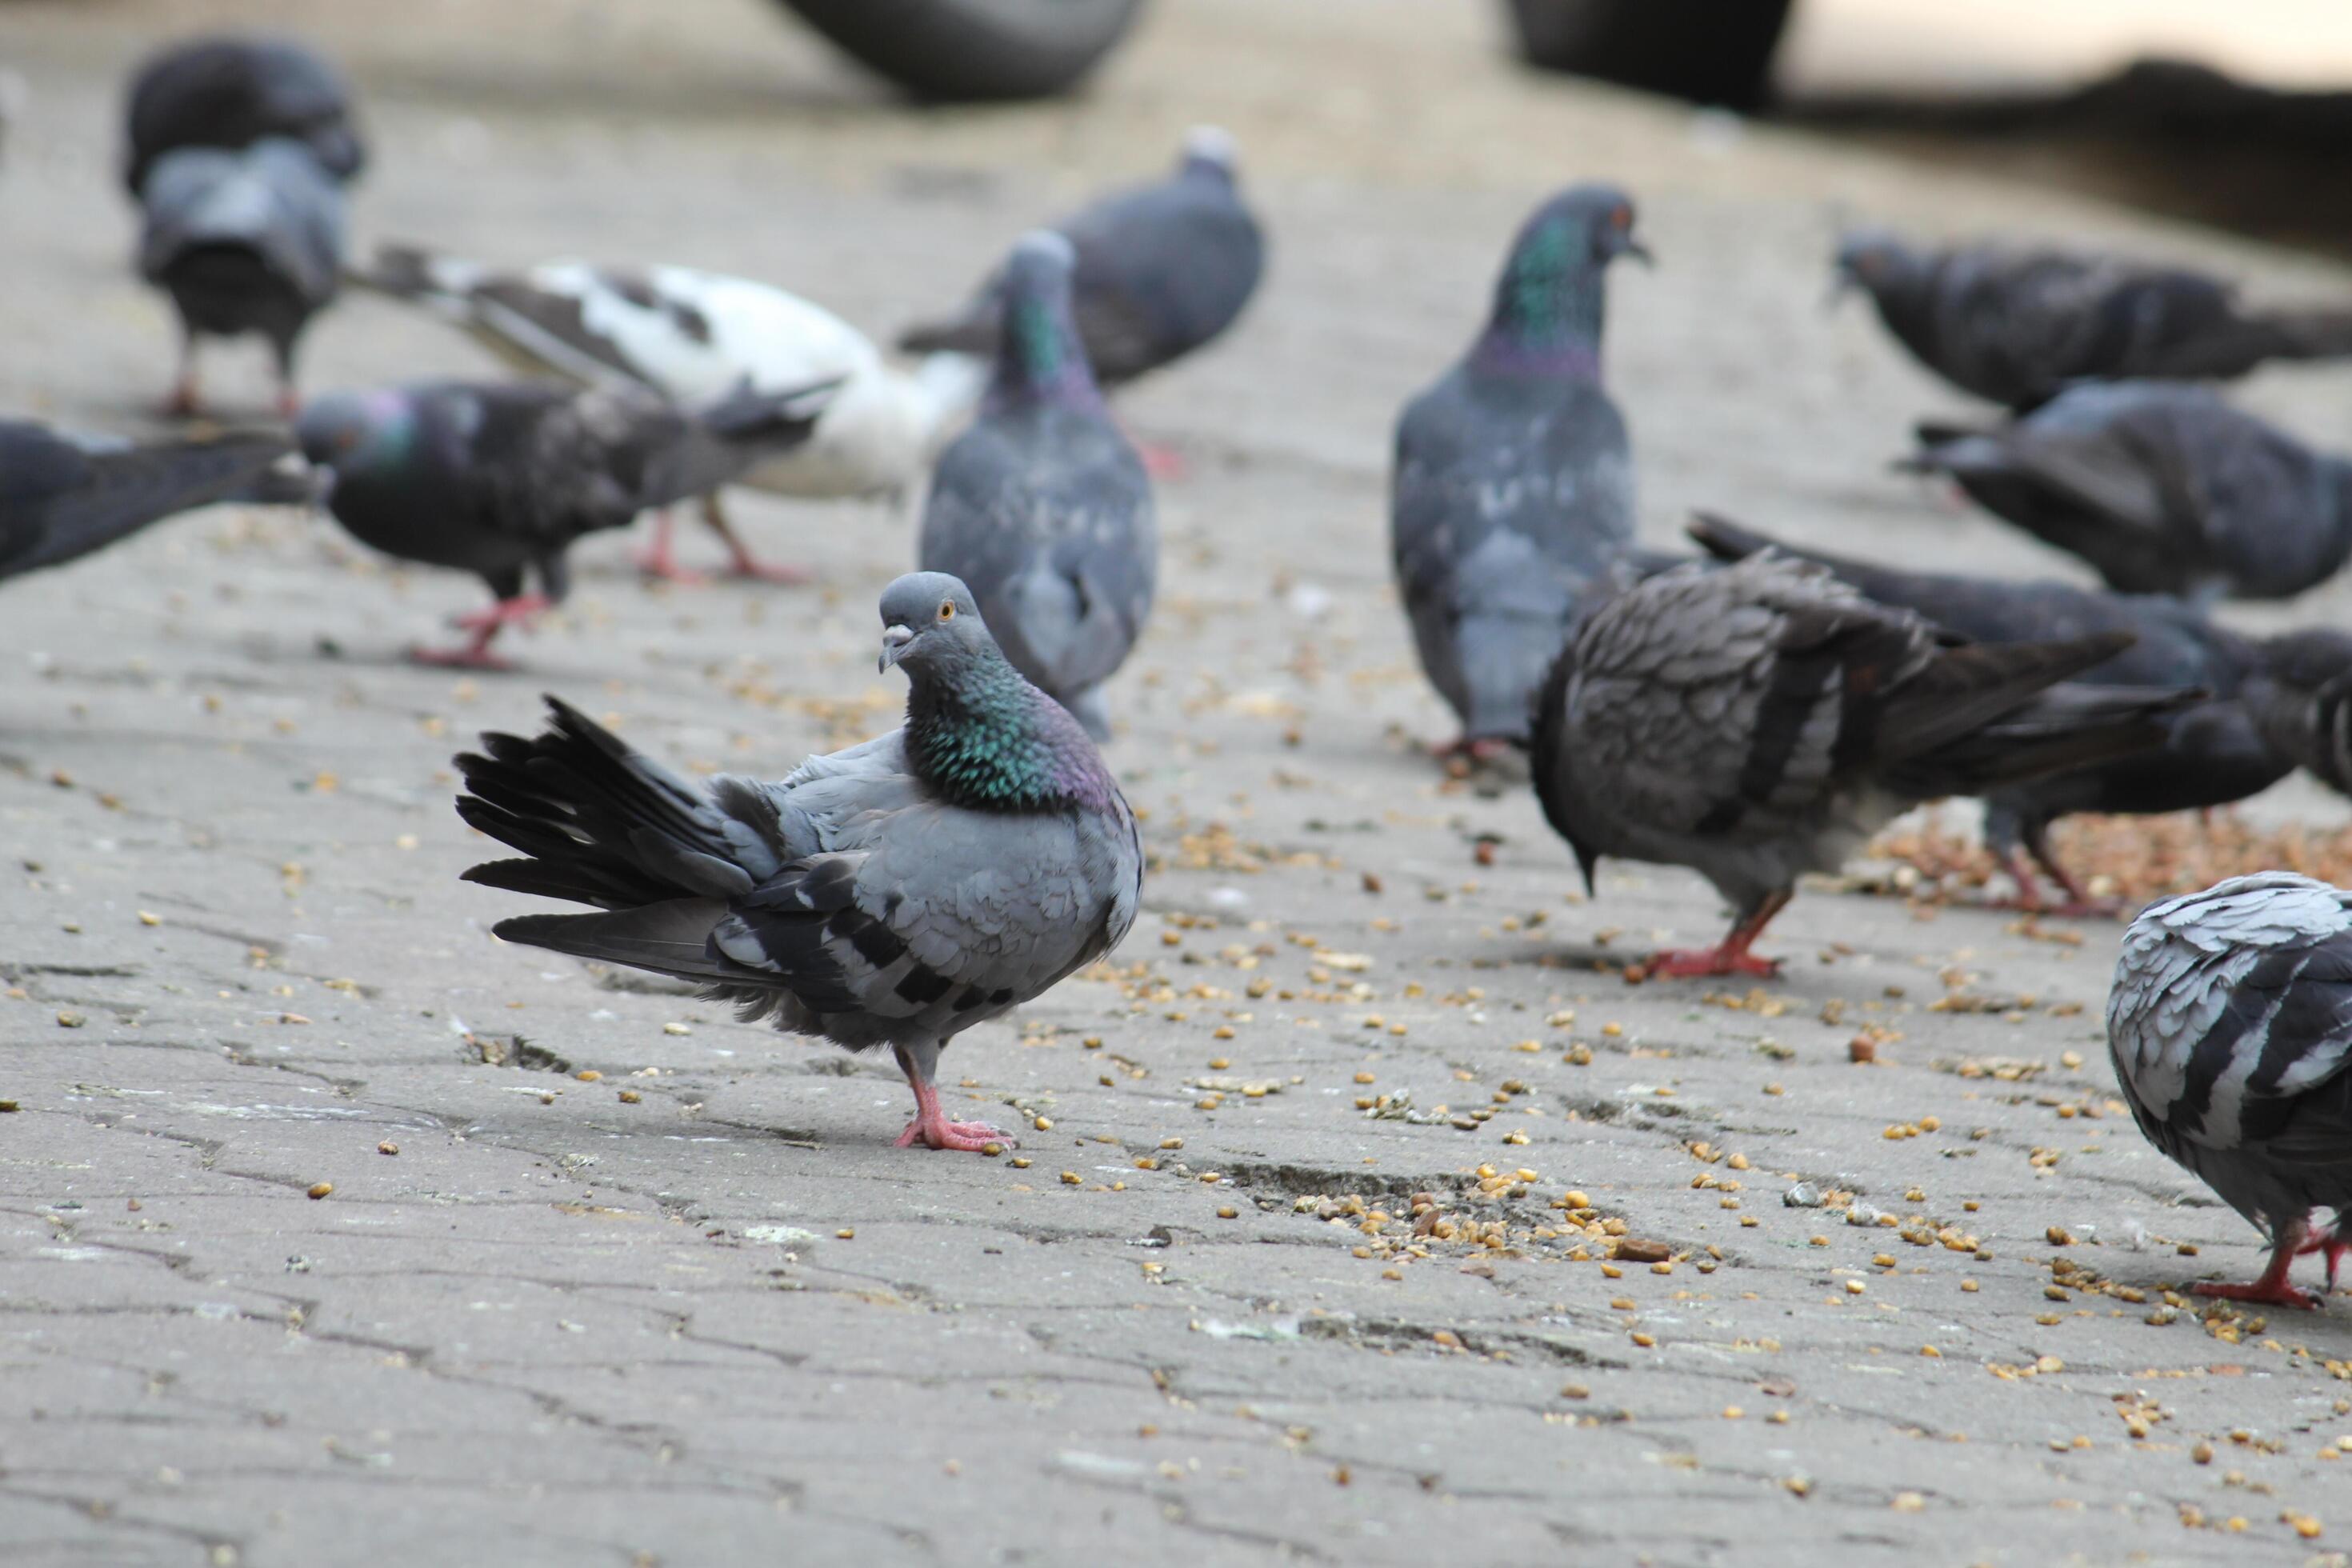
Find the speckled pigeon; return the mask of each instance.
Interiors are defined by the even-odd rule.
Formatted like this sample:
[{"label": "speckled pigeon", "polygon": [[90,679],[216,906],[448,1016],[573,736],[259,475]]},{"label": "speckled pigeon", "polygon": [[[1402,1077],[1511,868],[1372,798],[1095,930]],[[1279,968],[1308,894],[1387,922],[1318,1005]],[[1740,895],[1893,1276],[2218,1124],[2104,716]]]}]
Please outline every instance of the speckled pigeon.
[{"label": "speckled pigeon", "polygon": [[[2140,689],[2202,689],[2205,696],[2165,718],[2166,740],[2159,749],[2105,759],[2078,769],[2047,773],[1991,791],[1986,797],[1985,844],[2005,862],[2018,886],[2018,907],[2039,912],[2078,914],[2116,912],[2086,893],[2055,857],[2047,835],[2055,819],[2073,813],[2150,814],[2210,807],[2245,799],[2275,783],[2294,766],[2294,754],[2267,740],[2251,693],[2269,661],[2268,646],[2217,625],[2178,599],[2158,595],[2116,595],[2050,580],[2019,581],[1899,571],[1817,552],[1794,550],[1750,529],[1703,513],[1689,532],[1718,559],[1738,561],[1769,547],[1822,565],[1874,602],[1917,612],[1943,629],[1977,642],[2011,645],[2122,631],[2136,639],[2115,658],[2070,678],[2078,685]],[[2063,901],[2044,900],[2032,868],[2037,865],[2061,887]]]},{"label": "speckled pigeon", "polygon": [[1977,244],[1936,250],[1917,248],[1887,233],[1868,230],[1846,237],[1835,258],[1840,280],[1868,291],[1885,325],[1923,364],[1964,391],[2021,411],[2030,410],[2080,381],[2137,378],[2225,379],[2243,375],[2266,360],[2303,360],[2352,355],[2352,309],[2250,311],[2240,305],[2230,284],[2189,269],[2142,264],[2110,257]]},{"label": "speckled pigeon", "polygon": [[2106,1012],[2111,1055],[2122,1089],[2142,1131],[2161,1152],[2200,1179],[2264,1235],[2273,1248],[2266,1269],[2252,1285],[2200,1282],[2190,1289],[2200,1296],[2315,1309],[2320,1300],[2288,1281],[2293,1259],[2304,1252],[2325,1251],[2330,1291],[2352,1239],[2352,893],[2287,871],[2236,877],[2143,910],[2124,937]]},{"label": "speckled pigeon", "polygon": [[2352,795],[2352,635],[2326,628],[2310,628],[2265,639],[2262,665],[2250,683],[2246,700],[2270,744],[2321,782],[2343,795]]},{"label": "speckled pigeon", "polygon": [[1619,256],[1649,257],[1633,234],[1634,211],[1627,195],[1610,184],[1579,184],[1549,200],[1522,225],[1499,279],[1488,322],[1458,365],[1406,405],[1396,426],[1391,492],[1391,541],[1397,578],[1424,671],[1461,721],[1461,737],[1440,750],[1482,756],[1528,739],[1532,700],[1569,636],[1581,606],[1616,585],[1616,565],[1634,532],[1633,479],[1625,424],[1600,380],[1605,268]]},{"label": "speckled pigeon", "polygon": [[[411,650],[420,662],[503,668],[488,646],[504,625],[530,620],[566,595],[568,547],[585,533],[626,526],[641,510],[706,493],[743,468],[807,438],[829,389],[761,394],[743,389],[703,409],[686,411],[648,393],[582,391],[551,384],[443,382],[321,397],[304,409],[297,431],[307,457],[333,474],[327,505],[359,541],[398,558],[474,572],[487,582],[499,602],[457,622],[474,637],[456,650]],[[526,573],[537,575],[541,591],[524,594]]]},{"label": "speckled pigeon", "polygon": [[2313,451],[2274,426],[2233,409],[2207,388],[2153,382],[2078,386],[2006,426],[1980,430],[1923,424],[1918,453],[1903,465],[1919,471],[1948,474],[1978,503],[2044,542],[2084,559],[2119,592],[2266,599],[2290,598],[2328,579],[2352,556],[2352,463]]},{"label": "speckled pigeon", "polygon": [[942,574],[914,574],[893,582],[882,596],[882,667],[904,667],[911,682],[904,727],[847,750],[810,759],[779,784],[725,775],[690,785],[552,698],[553,723],[536,740],[486,734],[484,754],[457,759],[471,792],[457,803],[465,821],[530,857],[474,867],[469,881],[602,908],[607,913],[520,916],[496,926],[502,939],[700,982],[751,1018],[857,1050],[890,1046],[918,1106],[898,1143],[979,1152],[1013,1140],[991,1125],[947,1120],[934,1085],[938,1055],[956,1034],[1030,1000],[1118,945],[1136,917],[1143,865],[1135,820],[1097,750],[1061,708],[1022,679],[1000,654],[965,585]]},{"label": "speckled pigeon", "polygon": [[356,127],[349,89],[338,72],[310,47],[289,38],[231,35],[184,40],[167,47],[145,61],[132,80],[128,100],[124,179],[133,195],[140,194],[156,160],[173,150],[201,146],[237,152],[267,137],[291,138],[308,146],[326,173],[341,183],[361,172],[366,151]]},{"label": "speckled pigeon", "polygon": [[1767,551],[1728,567],[1683,566],[1646,579],[1591,614],[1562,657],[1540,697],[1532,751],[1537,793],[1549,820],[1571,846],[1589,882],[1601,855],[1692,867],[1712,882],[1737,913],[1732,931],[1714,949],[1656,954],[1651,972],[1673,975],[1775,973],[1748,948],[1806,871],[1832,870],[1887,822],[1917,801],[1974,794],[2162,743],[2164,715],[2182,700],[2177,694],[2121,692],[2056,684],[2117,655],[2130,641],[2126,632],[2012,646],[1960,645],[1914,613],[1875,605],[1819,567]]},{"label": "speckled pigeon", "polygon": [[289,440],[281,434],[234,434],[208,439],[134,443],[110,438],[68,437],[32,421],[0,420],[0,579],[58,564],[97,551],[165,517],[226,500],[295,502],[308,499],[309,488]]},{"label": "speckled pigeon", "polygon": [[1098,742],[1110,733],[1099,688],[1125,661],[1148,616],[1155,587],[1158,543],[1151,487],[1137,452],[1106,411],[1070,317],[1071,249],[1059,235],[1042,230],[1023,239],[1003,271],[1007,328],[979,417],[940,455],[926,505],[919,549],[919,566],[960,577],[970,585],[1006,658],[1024,677],[1064,703]]}]

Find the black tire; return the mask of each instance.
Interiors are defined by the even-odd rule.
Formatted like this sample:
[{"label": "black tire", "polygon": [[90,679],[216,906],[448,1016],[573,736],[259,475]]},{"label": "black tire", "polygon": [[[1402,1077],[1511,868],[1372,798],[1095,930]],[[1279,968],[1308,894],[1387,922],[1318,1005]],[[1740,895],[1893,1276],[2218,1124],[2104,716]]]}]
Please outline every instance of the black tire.
[{"label": "black tire", "polygon": [[920,98],[946,101],[1027,99],[1057,94],[1087,73],[1124,36],[1143,0],[781,0],[846,54]]},{"label": "black tire", "polygon": [[1768,96],[1769,64],[1793,0],[1508,0],[1525,58],[1535,65],[1713,105],[1749,110]]}]

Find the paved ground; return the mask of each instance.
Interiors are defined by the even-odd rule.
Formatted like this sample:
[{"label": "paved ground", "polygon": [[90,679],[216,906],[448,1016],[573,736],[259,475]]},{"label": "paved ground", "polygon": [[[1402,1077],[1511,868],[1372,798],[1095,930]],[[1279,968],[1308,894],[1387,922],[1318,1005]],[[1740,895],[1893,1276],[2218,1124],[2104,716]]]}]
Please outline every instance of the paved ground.
[{"label": "paved ground", "polygon": [[[1949,404],[1855,316],[1823,317],[1822,255],[1840,216],[2084,233],[2210,259],[2282,294],[2347,286],[2325,268],[1522,76],[1494,55],[1479,13],[1366,0],[1171,5],[1083,104],[960,115],[900,112],[748,0],[629,9],[534,0],[509,7],[336,6],[328,24],[366,89],[380,155],[357,225],[518,262],[563,251],[695,261],[788,281],[882,331],[952,295],[1014,231],[1106,176],[1154,166],[1192,119],[1232,124],[1277,240],[1272,282],[1233,343],[1132,397],[1134,425],[1188,450],[1192,477],[1164,492],[1166,598],[1116,701],[1118,764],[1155,855],[1146,916],[1115,963],[958,1044],[947,1065],[974,1105],[1034,1121],[1016,1163],[890,1150],[906,1094],[885,1068],[739,1026],[698,1001],[488,938],[512,901],[455,882],[484,848],[450,815],[447,753],[478,726],[530,724],[538,689],[562,690],[681,766],[771,771],[890,722],[899,687],[872,677],[873,594],[908,561],[908,517],[886,507],[741,507],[761,537],[823,569],[821,590],[645,592],[606,540],[520,678],[454,680],[395,658],[476,588],[383,565],[299,515],[215,512],[8,593],[0,727],[0,1559],[11,1564],[1307,1562],[2340,1562],[2351,1514],[2352,1300],[2265,1325],[2167,1307],[2167,1286],[2256,1268],[2254,1239],[2119,1118],[2096,1025],[2116,932],[1813,891],[1776,929],[1788,979],[1751,994],[1619,981],[1610,955],[1714,931],[1714,900],[1685,874],[1612,868],[1591,903],[1528,799],[1445,784],[1412,749],[1444,725],[1413,668],[1385,574],[1381,513],[1388,420],[1468,334],[1509,227],[1552,184],[1608,172],[1636,188],[1662,267],[1617,283],[1609,368],[1634,427],[1652,537],[1700,500],[1848,547],[2020,571],[2052,563],[1883,472],[1909,417]],[[6,7],[34,111],[0,175],[0,405],[97,426],[132,424],[169,374],[163,310],[125,279],[129,222],[108,176],[114,83],[164,6]],[[481,368],[461,343],[362,300],[314,334],[317,383]],[[2316,437],[2352,428],[2352,375],[2306,371],[2257,381],[2251,400]],[[259,368],[238,361],[218,385],[257,402]],[[2291,790],[2263,810],[2326,812]],[[2296,613],[2344,616],[2341,588]]]}]

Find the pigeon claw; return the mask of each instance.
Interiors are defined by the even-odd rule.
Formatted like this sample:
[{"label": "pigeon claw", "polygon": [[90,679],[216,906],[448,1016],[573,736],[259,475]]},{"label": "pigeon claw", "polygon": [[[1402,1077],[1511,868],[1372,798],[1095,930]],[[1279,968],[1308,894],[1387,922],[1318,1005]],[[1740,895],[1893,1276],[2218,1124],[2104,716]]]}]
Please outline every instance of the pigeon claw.
[{"label": "pigeon claw", "polygon": [[2190,1293],[2198,1296],[2261,1304],[2315,1310],[2321,1306],[2320,1299],[2282,1279],[2273,1280],[2267,1276],[2251,1284],[2237,1285],[2216,1282],[2199,1282],[2190,1286]]},{"label": "pigeon claw", "polygon": [[935,1150],[949,1150],[985,1153],[1016,1146],[1015,1139],[990,1123],[976,1121],[954,1121],[937,1115],[928,1118],[920,1115],[910,1121],[895,1142],[896,1148],[923,1146]]},{"label": "pigeon claw", "polygon": [[1652,977],[1687,978],[1744,975],[1763,978],[1777,978],[1781,971],[1779,963],[1727,943],[1712,948],[1662,951],[1653,955],[1644,964],[1645,973]]}]

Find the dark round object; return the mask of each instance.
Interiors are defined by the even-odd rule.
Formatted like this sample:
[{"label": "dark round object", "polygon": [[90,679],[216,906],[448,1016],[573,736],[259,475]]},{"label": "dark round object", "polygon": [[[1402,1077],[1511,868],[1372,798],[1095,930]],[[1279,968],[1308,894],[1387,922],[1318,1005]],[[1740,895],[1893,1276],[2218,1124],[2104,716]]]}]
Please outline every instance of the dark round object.
[{"label": "dark round object", "polygon": [[1087,72],[1123,37],[1143,0],[782,0],[783,4],[846,53],[919,98],[944,101],[1029,99],[1058,93]]},{"label": "dark round object", "polygon": [[126,184],[136,195],[154,161],[175,148],[196,146],[239,150],[264,137],[286,137],[307,142],[328,172],[348,182],[365,163],[365,148],[354,126],[350,90],[334,67],[302,43],[288,37],[219,36],[178,42],[150,57],[132,80],[127,110]]},{"label": "dark round object", "polygon": [[1525,58],[1537,66],[1713,105],[1746,110],[1757,107],[1768,94],[1769,64],[1793,0],[1508,0]]}]

